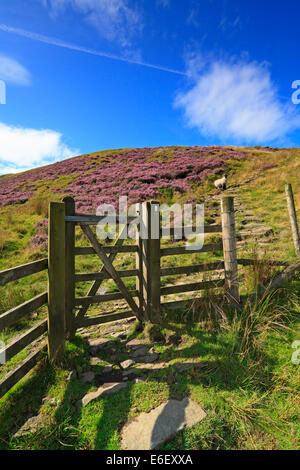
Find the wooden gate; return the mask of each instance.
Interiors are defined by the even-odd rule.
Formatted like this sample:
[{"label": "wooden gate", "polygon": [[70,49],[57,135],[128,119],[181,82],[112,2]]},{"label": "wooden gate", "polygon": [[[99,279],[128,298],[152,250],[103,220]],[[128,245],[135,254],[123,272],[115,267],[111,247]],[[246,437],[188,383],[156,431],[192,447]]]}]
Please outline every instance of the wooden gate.
[{"label": "wooden gate", "polygon": [[[239,301],[234,223],[233,201],[222,210],[223,225],[207,225],[203,227],[204,233],[212,233],[223,232],[223,243],[221,236],[218,242],[205,244],[201,249],[197,248],[187,251],[185,246],[161,247],[161,239],[165,230],[161,227],[159,202],[153,201],[137,204],[138,224],[137,218],[118,215],[110,221],[119,224],[119,235],[113,246],[105,246],[99,242],[91,226],[108,223],[111,217],[76,213],[74,200],[68,196],[60,203],[50,203],[49,244],[49,356],[54,359],[59,355],[64,343],[65,337],[72,337],[78,328],[85,327],[134,316],[141,320],[160,321],[161,307],[180,308],[181,302],[161,303],[161,297],[174,294],[218,288],[225,286],[231,299],[236,303]],[[170,255],[176,256],[204,252],[223,252],[224,247],[224,258],[216,262],[167,268],[161,267],[161,259]],[[222,271],[226,275],[217,280],[197,282],[167,287],[161,287],[161,278],[170,275],[201,273],[214,270]],[[124,299],[130,309],[121,313],[105,312],[99,315],[86,315],[91,305],[120,299]],[[75,256],[97,255],[103,266],[97,273],[75,273]],[[136,253],[136,269],[118,271],[113,264],[118,253]],[[94,281],[85,297],[75,297],[75,283]],[[99,293],[102,282],[111,278],[118,288],[119,292]],[[136,237],[135,244],[125,245],[128,224],[136,223]],[[75,246],[75,229],[77,225],[83,233],[91,246]],[[136,285],[134,290],[129,290],[121,278],[135,276]],[[175,227],[170,229],[170,235],[174,237]]]},{"label": "wooden gate", "polygon": [[[201,250],[190,250],[188,253],[218,251],[221,255],[220,261],[189,265],[161,266],[161,261],[164,257],[188,254],[183,246],[161,246],[161,238],[164,234],[164,227],[159,228],[158,235],[153,237],[153,224],[160,227],[158,202],[146,202],[139,205],[140,217],[143,230],[147,230],[148,235],[146,239],[140,236],[141,226],[137,227],[136,241],[130,245],[124,245],[125,238],[124,234],[127,227],[135,218],[117,216],[116,221],[123,227],[119,232],[119,236],[113,246],[102,246],[97,239],[90,227],[104,220],[104,216],[79,214],[75,212],[75,204],[73,198],[67,197],[61,203],[55,202],[50,203],[49,214],[49,240],[48,259],[43,259],[5,270],[0,272],[0,289],[14,281],[48,269],[48,290],[0,315],[0,331],[10,327],[25,317],[48,304],[48,329],[46,318],[38,321],[24,333],[15,337],[0,350],[0,359],[5,356],[8,362],[26,347],[33,345],[33,349],[25,359],[9,371],[0,381],[0,398],[35,366],[42,356],[46,347],[46,335],[48,331],[48,356],[52,362],[56,360],[62,355],[66,338],[74,336],[76,329],[135,316],[142,320],[159,321],[161,309],[186,307],[193,299],[161,302],[168,295],[193,292],[214,288],[224,288],[224,293],[229,302],[236,307],[239,303],[238,265],[246,266],[257,265],[257,259],[237,259],[233,197],[222,197],[221,212],[222,225],[212,225],[204,226],[204,233],[222,233],[222,241],[204,244]],[[216,270],[223,275],[218,281],[204,281],[163,286],[160,278],[175,275],[188,275]],[[114,311],[90,316],[87,313],[91,305],[125,298],[130,310],[118,313]],[[97,255],[103,265],[97,273],[75,273],[75,257],[90,255]],[[286,192],[295,250],[298,257],[300,252],[300,242],[297,218],[291,186],[287,184]],[[136,257],[136,269],[118,270],[112,264],[119,253],[133,253]],[[101,284],[108,279],[113,279],[120,292],[97,294]],[[75,246],[75,228],[78,224],[91,245],[86,247]],[[85,297],[75,297],[75,284],[88,281],[93,282]],[[288,267],[281,279],[288,277],[295,269],[294,265],[289,266],[288,261],[268,260],[267,265]],[[134,276],[136,285],[134,290],[129,290],[121,279]],[[170,234],[174,236],[174,226]]]}]

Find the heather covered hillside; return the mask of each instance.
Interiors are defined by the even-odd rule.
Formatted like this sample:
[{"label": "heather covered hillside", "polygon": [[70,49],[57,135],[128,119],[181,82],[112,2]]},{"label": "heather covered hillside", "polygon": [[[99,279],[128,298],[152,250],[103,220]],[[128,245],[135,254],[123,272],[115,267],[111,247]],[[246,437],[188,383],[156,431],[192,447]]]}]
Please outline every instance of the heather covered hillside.
[{"label": "heather covered hillside", "polygon": [[47,253],[47,218],[48,204],[50,200],[59,200],[67,194],[75,198],[77,211],[84,213],[95,213],[97,206],[102,203],[117,205],[119,196],[127,195],[129,204],[154,198],[166,203],[181,202],[204,202],[207,223],[215,222],[218,212],[219,194],[215,192],[213,181],[227,172],[228,178],[228,191],[235,196],[237,203],[243,204],[243,210],[239,209],[236,220],[242,224],[244,212],[253,212],[261,221],[271,227],[277,241],[273,247],[282,258],[290,258],[293,248],[291,241],[284,192],[284,184],[289,181],[293,184],[297,209],[300,210],[299,180],[300,168],[300,153],[299,149],[245,148],[213,146],[215,147],[178,147],[126,149],[98,152],[77,157],[15,175],[5,175],[0,178],[0,247],[1,256],[0,269],[37,258]]},{"label": "heather covered hillside", "polygon": [[[296,320],[299,315],[299,275],[284,288],[252,308],[247,299],[257,288],[257,281],[266,286],[278,269],[269,260],[292,262],[296,259],[287,209],[284,186],[288,181],[293,187],[297,213],[300,214],[300,149],[213,147],[168,147],[104,151],[80,156],[20,174],[0,177],[0,271],[47,256],[49,201],[58,201],[68,194],[75,198],[77,211],[81,213],[94,213],[101,202],[117,205],[119,196],[127,195],[130,203],[154,198],[166,203],[204,203],[206,224],[220,223],[220,198],[225,195],[234,196],[238,258],[252,258],[267,261],[253,266],[239,265],[239,283],[243,308],[237,317],[225,306],[218,309],[229,321],[223,321],[211,314],[217,291],[204,291],[204,307],[196,317],[192,309],[180,309],[172,312],[155,331],[159,335],[152,339],[129,323],[125,343],[121,339],[125,323],[79,329],[74,341],[67,342],[64,366],[53,368],[44,362],[4,397],[0,409],[0,449],[120,449],[120,430],[125,423],[143,412],[149,412],[171,397],[180,400],[187,396],[200,403],[207,412],[206,420],[184,431],[164,445],[163,449],[297,449],[298,417],[297,389],[299,382],[299,369],[291,361],[293,341],[299,337]],[[85,372],[102,375],[106,369],[119,372],[117,361],[128,361],[126,341],[130,338],[134,341],[148,341],[157,360],[140,381],[124,380],[123,390],[110,397],[99,398],[78,413],[76,403],[99,385],[96,378],[86,384],[82,378]],[[0,287],[0,315],[44,292],[47,288],[48,274],[45,270]],[[160,286],[173,289],[170,295],[161,294],[161,303],[199,298],[199,291],[186,292],[175,289],[180,285],[219,280],[223,271],[172,274],[172,268],[169,274],[161,276]],[[161,268],[167,268],[223,261],[224,252],[216,248],[212,250],[161,257]],[[49,310],[45,305],[11,327],[1,331],[0,340],[11,345],[15,337],[45,321]],[[129,308],[125,299],[94,303],[88,310],[88,316],[118,312]],[[88,343],[102,335],[113,339],[114,355],[104,355],[101,359],[91,356]],[[75,274],[98,273],[101,263],[97,255],[88,254],[75,259]],[[0,382],[31,354],[31,343],[4,364],[0,371]],[[13,434],[24,424],[27,415],[45,418],[45,427],[21,437]],[[121,252],[113,262],[118,272],[136,269],[136,253]],[[86,297],[93,283],[85,279],[75,284],[75,297]],[[104,278],[98,293],[115,294],[120,290],[113,280]],[[213,181],[225,173],[229,176],[227,191],[216,190]],[[76,247],[87,247],[89,243],[78,225],[75,231]],[[222,237],[219,233],[205,234],[205,243],[217,246]],[[130,292],[136,288],[136,275],[121,278]],[[183,241],[161,239],[162,248],[183,244]],[[124,244],[136,244],[135,240],[126,240]],[[73,370],[78,379],[70,379]]]},{"label": "heather covered hillside", "polygon": [[231,167],[229,163],[246,158],[247,152],[230,148],[214,147],[197,147],[175,148],[150,148],[123,150],[80,156],[21,174],[0,180],[0,207],[12,204],[21,204],[32,198],[41,187],[54,193],[69,194],[75,197],[77,209],[86,212],[94,212],[100,203],[116,204],[119,195],[128,195],[129,202],[135,202],[161,196],[166,188],[177,193],[188,193],[194,184],[201,184],[210,176],[219,174]]}]

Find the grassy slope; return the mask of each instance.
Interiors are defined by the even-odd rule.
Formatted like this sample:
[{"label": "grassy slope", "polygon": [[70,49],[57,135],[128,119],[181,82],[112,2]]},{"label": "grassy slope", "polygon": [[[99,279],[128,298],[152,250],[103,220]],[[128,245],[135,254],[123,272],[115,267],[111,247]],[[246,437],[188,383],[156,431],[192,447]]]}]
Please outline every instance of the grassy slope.
[{"label": "grassy slope", "polygon": [[[205,424],[183,433],[166,447],[197,448],[295,448],[296,383],[295,378],[296,367],[290,363],[292,337],[295,333],[272,333],[264,346],[264,367],[259,368],[261,377],[253,378],[253,383],[247,378],[255,366],[257,358],[249,358],[244,362],[230,355],[233,340],[223,330],[217,337],[215,333],[206,333],[194,327],[187,336],[186,357],[197,357],[206,364],[218,362],[222,365],[215,370],[208,367],[193,375],[183,374],[175,384],[174,373],[167,370],[160,381],[151,380],[144,384],[131,385],[129,390],[121,393],[122,400],[114,396],[86,408],[81,416],[75,416],[69,404],[82,395],[89,386],[73,383],[66,385],[65,378],[74,361],[84,367],[83,342],[78,337],[76,345],[69,344],[72,358],[67,361],[66,369],[51,369],[42,366],[43,381],[36,374],[1,401],[0,421],[4,446],[12,448],[65,448],[65,444],[79,448],[118,448],[118,429],[127,417],[160,403],[169,396],[180,396],[188,392],[211,412]],[[241,185],[237,189],[237,198],[245,204],[249,210],[272,227],[277,237],[272,245],[266,248],[268,257],[292,260],[294,256],[284,195],[284,182],[292,182],[295,194],[296,208],[300,214],[300,151],[296,149],[273,151],[246,149],[249,153],[249,160],[230,163],[232,176],[229,181],[231,185]],[[61,186],[62,192],[58,195],[52,194],[41,181],[38,194],[25,204],[0,208],[0,270],[45,256],[45,251],[31,248],[29,242],[34,233],[34,224],[46,217],[48,200],[59,200],[63,194],[63,188],[70,182],[70,177],[62,177],[61,181],[50,184]],[[31,436],[20,443],[13,442],[8,445],[9,435],[17,424],[23,423],[25,414],[40,410],[42,396],[48,394],[61,397],[61,404],[53,407],[43,405],[41,410],[53,417],[55,425],[38,436]],[[16,282],[1,290],[0,313],[44,290],[46,282],[46,274],[38,274],[33,277]],[[99,268],[95,257],[85,257],[76,263],[79,272],[93,271]],[[208,179],[206,183],[196,186],[191,192],[200,201],[203,197],[213,193],[212,181]],[[0,339],[7,340],[18,331],[22,331],[28,327],[28,321],[18,323],[17,328],[0,333]],[[134,260],[133,256],[123,255],[117,263],[118,267],[125,269],[133,266]],[[2,375],[26,355],[25,350],[0,371]],[[88,284],[78,287],[78,294],[85,294]],[[170,257],[164,261],[170,265],[176,265],[177,260]],[[193,255],[193,262],[199,261],[208,255]],[[83,238],[77,233],[77,244],[85,245]],[[275,167],[267,169],[260,168],[267,164]],[[115,286],[111,283],[107,285],[112,291]],[[272,381],[279,382],[279,391]],[[184,199],[175,195],[173,201]],[[38,319],[45,315],[45,311],[40,312]],[[183,328],[174,324],[171,329]],[[243,214],[237,214],[238,223]],[[38,318],[31,318],[33,324]]]},{"label": "grassy slope", "polygon": [[[150,374],[144,383],[134,384],[129,381],[127,389],[113,396],[99,400],[83,408],[78,415],[73,404],[86,393],[94,389],[94,384],[87,385],[80,382],[65,380],[74,366],[79,372],[90,368],[86,342],[78,335],[73,343],[67,343],[67,354],[64,366],[60,368],[53,368],[44,364],[25,381],[0,402],[0,448],[7,449],[118,449],[120,445],[120,430],[127,419],[148,411],[171,398],[180,399],[188,395],[203,406],[208,414],[204,422],[180,433],[162,448],[169,449],[294,449],[299,447],[299,367],[291,363],[291,345],[296,336],[291,316],[284,324],[291,329],[270,331],[266,335],[266,328],[257,328],[252,336],[253,345],[247,348],[241,347],[244,329],[239,328],[233,321],[221,328],[209,322],[202,322],[194,326],[166,321],[163,327],[163,333],[180,335],[183,340],[180,350],[162,345],[154,344],[155,349],[160,355],[160,360],[168,363],[164,369]],[[36,432],[19,439],[11,437],[11,433],[25,422],[27,416],[41,413],[50,418],[52,423]],[[196,362],[200,367],[179,374],[173,364],[181,360]],[[289,300],[296,293],[299,300],[300,278],[289,287]],[[286,296],[276,299],[274,305],[269,305],[269,312],[278,311],[278,305],[286,303]],[[299,303],[289,301],[288,309],[299,316]],[[116,346],[120,352],[125,347],[116,339]],[[99,366],[94,366],[95,371],[100,371]]]}]

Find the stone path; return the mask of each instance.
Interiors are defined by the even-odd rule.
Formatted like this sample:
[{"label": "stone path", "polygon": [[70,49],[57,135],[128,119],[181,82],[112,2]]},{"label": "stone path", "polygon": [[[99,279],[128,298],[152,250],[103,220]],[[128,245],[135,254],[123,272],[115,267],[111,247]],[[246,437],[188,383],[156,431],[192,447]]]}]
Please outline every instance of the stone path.
[{"label": "stone path", "polygon": [[188,398],[184,398],[182,401],[170,400],[154,409],[149,413],[142,413],[125,425],[122,431],[122,436],[121,447],[125,450],[150,450],[155,449],[174,436],[178,432],[186,427],[190,427],[205,419],[206,413],[201,406]]},{"label": "stone path", "polygon": [[[129,380],[135,383],[143,383],[147,378],[148,374],[167,368],[171,365],[167,362],[159,362],[159,354],[156,353],[147,339],[141,339],[135,338],[127,342],[126,335],[121,340],[119,336],[117,342],[103,336],[88,340],[90,348],[91,359],[90,360],[91,367],[100,365],[102,369],[100,373],[89,370],[82,372],[79,378],[74,371],[70,373],[69,380],[79,380],[85,383],[93,383],[98,389],[89,392],[74,404],[78,412],[84,406],[103,397],[116,393],[127,388]],[[193,367],[196,368],[200,365],[192,360],[174,363],[172,365],[180,373],[187,371]],[[182,340],[180,336],[174,335],[167,340],[166,345],[170,342],[173,347],[175,343],[179,349]],[[110,328],[107,334],[112,335],[119,326],[115,324],[114,328]],[[118,357],[126,355],[128,357],[119,362]],[[111,362],[103,366],[108,357]],[[122,351],[118,350],[118,344],[121,345]]]},{"label": "stone path", "polygon": [[217,223],[217,219],[220,217],[219,210],[221,198],[224,196],[231,196],[235,198],[235,208],[236,214],[242,216],[240,223],[236,224],[238,229],[237,232],[237,244],[238,248],[243,248],[249,240],[265,244],[271,242],[270,237],[274,238],[274,233],[271,227],[262,222],[249,208],[246,204],[242,202],[238,192],[243,186],[247,186],[253,180],[249,180],[238,185],[230,186],[226,191],[210,196],[209,194],[205,202],[210,210],[217,202],[218,206],[218,210],[213,215],[214,223]]},{"label": "stone path", "polygon": [[[98,329],[98,337],[88,339],[90,356],[90,369],[78,373],[75,369],[69,373],[67,381],[79,381],[98,388],[92,389],[73,404],[79,414],[82,408],[95,401],[112,394],[118,393],[128,388],[128,383],[138,384],[146,381],[148,374],[171,366],[168,362],[159,361],[159,356],[147,339],[140,339],[136,338],[129,341],[126,339],[131,323],[124,325],[116,324],[106,328]],[[127,449],[152,449],[160,445],[186,426],[191,426],[202,420],[207,415],[201,406],[186,397],[182,401],[170,400],[147,413],[141,413],[138,417],[131,420],[124,426],[122,433],[122,448]],[[41,414],[28,419],[24,425],[16,432],[15,437],[21,437],[29,433],[36,432],[44,426],[51,426],[50,417]],[[198,367],[199,365],[191,359],[189,361],[179,362],[171,365],[180,373],[184,372],[193,367]],[[125,360],[108,363],[106,358],[113,356],[112,352],[128,356]],[[184,342],[180,336],[174,335],[174,338],[169,337],[169,342],[179,348],[182,341]],[[50,397],[45,397],[43,401],[51,402]],[[107,337],[100,335],[103,329]],[[112,335],[118,340],[111,340]],[[52,404],[58,406],[59,402]],[[98,372],[100,366],[102,372]]]},{"label": "stone path", "polygon": [[[165,363],[158,364],[159,355],[154,350],[146,339],[134,339],[128,342],[126,338],[132,322],[126,322],[128,323],[111,325],[105,328],[100,329],[98,337],[90,338],[88,340],[91,357],[90,362],[91,369],[98,366],[102,367],[101,373],[94,372],[93,370],[86,370],[78,377],[75,370],[69,374],[69,380],[79,380],[85,383],[94,383],[98,388],[82,397],[75,405],[78,412],[80,411],[81,407],[101,398],[127,388],[129,380],[135,383],[141,383],[146,380],[144,375],[154,369],[159,369],[165,366]],[[120,360],[120,357],[127,355],[126,359]],[[117,342],[111,339],[111,337],[117,338]],[[123,345],[121,351],[119,345]],[[110,363],[106,362],[109,357]]]}]

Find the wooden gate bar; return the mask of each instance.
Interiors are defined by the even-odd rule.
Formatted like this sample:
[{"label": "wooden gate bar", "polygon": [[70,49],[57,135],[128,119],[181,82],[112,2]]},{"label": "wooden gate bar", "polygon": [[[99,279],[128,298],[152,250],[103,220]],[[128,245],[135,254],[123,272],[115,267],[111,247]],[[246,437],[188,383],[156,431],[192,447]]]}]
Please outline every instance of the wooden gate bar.
[{"label": "wooden gate bar", "polygon": [[181,255],[186,254],[200,253],[212,251],[221,251],[223,248],[222,242],[219,243],[215,243],[203,245],[204,246],[200,249],[188,249],[184,246],[175,247],[163,248],[160,250],[161,254],[162,257],[166,256]]},{"label": "wooden gate bar", "polygon": [[[90,296],[95,296],[103,281],[101,280],[96,280],[93,284],[89,290],[87,295]],[[125,225],[122,229],[118,239],[116,241],[114,247],[121,247],[124,241],[124,239],[122,238],[127,231],[127,225]],[[87,311],[89,306],[85,306],[79,311],[77,315],[76,320],[78,322],[83,318]],[[117,255],[117,253],[111,253],[108,259],[109,259],[112,263]],[[105,268],[106,267],[102,266],[99,272],[101,273],[106,272]]]},{"label": "wooden gate bar", "polygon": [[[75,275],[75,282],[84,282],[98,280],[103,280],[112,279],[112,277],[109,273],[105,272],[99,272],[97,273],[80,273]],[[138,271],[137,269],[133,269],[131,270],[123,270],[117,271],[120,277],[131,277],[136,276],[138,275]]]},{"label": "wooden gate bar", "polygon": [[160,231],[162,237],[166,237],[170,236],[173,237],[175,233],[175,230],[181,229],[182,231],[183,236],[184,234],[184,229],[187,230],[191,233],[197,230],[197,228],[201,228],[201,232],[198,233],[206,233],[204,234],[211,233],[217,233],[222,232],[222,228],[221,225],[204,225],[202,229],[202,227],[191,227],[193,226],[185,227],[184,226],[178,227],[172,227],[168,228],[164,227],[161,228]]},{"label": "wooden gate bar", "polygon": [[110,313],[94,316],[88,316],[84,317],[81,321],[76,324],[77,328],[87,327],[105,323],[117,321],[123,319],[132,318],[135,316],[134,315],[130,309],[129,311],[117,313]]},{"label": "wooden gate bar", "polygon": [[[113,292],[109,293],[92,296],[89,296],[85,297],[75,298],[75,306],[88,306],[92,304],[110,301],[115,300],[120,300],[124,299],[124,297],[123,293],[119,292]],[[138,296],[138,291],[136,290],[129,290],[130,294],[133,298],[134,297]]]},{"label": "wooden gate bar", "polygon": [[100,216],[94,215],[78,215],[76,214],[72,216],[67,215],[65,218],[66,222],[72,222],[79,225],[97,225],[102,223],[104,224],[108,223],[115,224],[113,223],[124,225],[122,224],[127,224],[131,223],[135,221],[135,217],[119,216],[121,215],[113,216],[108,216],[104,215]]},{"label": "wooden gate bar", "polygon": [[[138,246],[136,245],[129,245],[127,246],[103,246],[103,251],[107,254],[129,253],[134,253],[138,252]],[[74,248],[74,254],[77,255],[92,255],[97,254],[94,248],[92,247],[78,247]]]},{"label": "wooden gate bar", "polygon": [[161,288],[161,295],[167,295],[171,294],[189,292],[208,289],[209,288],[216,288],[224,286],[225,280],[226,279],[216,279],[218,280],[204,281],[196,283],[195,283],[176,285],[164,287]]},{"label": "wooden gate bar", "polygon": [[202,272],[206,272],[214,270],[223,270],[224,268],[224,261],[219,261],[221,262],[197,264],[193,265],[181,266],[165,268],[161,268],[160,273],[161,276],[165,276],[185,274],[189,274]]},{"label": "wooden gate bar", "polygon": [[128,304],[132,309],[134,313],[138,316],[139,312],[138,306],[134,300],[115,269],[107,256],[103,250],[96,237],[88,225],[80,225],[83,231],[91,243],[93,247],[97,253],[103,264],[107,272],[109,272],[119,289],[128,303]]}]

